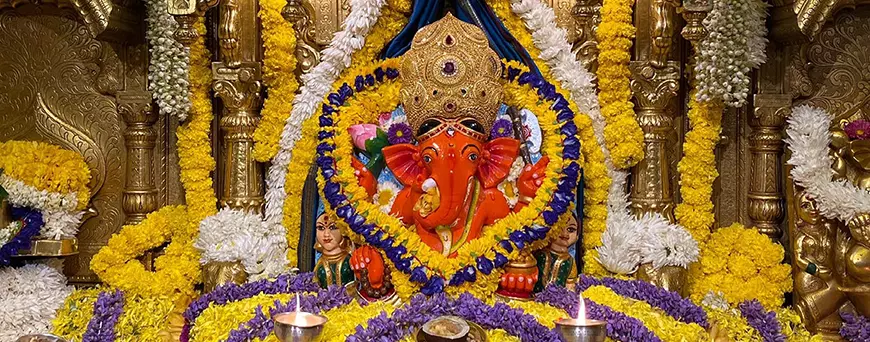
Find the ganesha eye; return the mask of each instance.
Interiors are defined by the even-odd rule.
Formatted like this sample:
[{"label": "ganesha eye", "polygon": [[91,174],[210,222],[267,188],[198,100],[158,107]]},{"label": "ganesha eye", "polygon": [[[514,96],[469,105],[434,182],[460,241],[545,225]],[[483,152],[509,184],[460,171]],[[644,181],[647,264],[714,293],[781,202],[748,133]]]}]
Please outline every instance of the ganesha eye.
[{"label": "ganesha eye", "polygon": [[467,157],[472,161],[473,161],[477,160],[478,156],[476,153],[472,153]]},{"label": "ganesha eye", "polygon": [[430,156],[426,155],[423,156],[423,161],[426,163],[430,163],[432,159]]}]

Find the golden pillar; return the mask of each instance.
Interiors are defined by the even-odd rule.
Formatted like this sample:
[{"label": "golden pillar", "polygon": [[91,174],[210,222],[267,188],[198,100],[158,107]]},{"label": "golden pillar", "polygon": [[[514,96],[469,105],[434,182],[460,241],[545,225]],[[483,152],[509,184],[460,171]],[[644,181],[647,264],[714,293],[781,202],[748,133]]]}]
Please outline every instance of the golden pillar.
[{"label": "golden pillar", "polygon": [[297,43],[295,55],[298,61],[298,65],[297,70],[302,73],[306,73],[319,63],[320,59],[320,51],[321,47],[316,43],[316,33],[314,17],[314,10],[308,1],[298,0],[288,0],[286,5],[282,10],[282,15],[286,21],[292,24],[296,33]]},{"label": "golden pillar", "polygon": [[637,3],[637,35],[635,51],[639,60],[631,62],[629,67],[632,75],[630,85],[635,99],[637,120],[644,133],[644,152],[645,158],[636,165],[631,173],[630,208],[633,214],[640,215],[650,212],[660,213],[670,221],[674,220],[674,202],[670,168],[669,143],[674,140],[674,106],[669,106],[679,91],[680,62],[671,60],[671,49],[676,27],[676,4],[668,0],[644,0]]},{"label": "golden pillar", "polygon": [[262,85],[259,26],[258,17],[258,4],[256,0],[222,0],[219,5],[220,20],[218,26],[218,37],[220,49],[220,61],[212,64],[215,94],[223,101],[223,112],[220,118],[220,127],[223,133],[221,141],[221,171],[223,183],[220,198],[221,205],[235,209],[261,211],[264,200],[264,193],[262,165],[253,158],[252,153],[254,143],[253,134],[259,122],[259,113]]},{"label": "golden pillar", "polygon": [[651,61],[634,61],[629,65],[632,73],[631,87],[637,103],[636,116],[644,134],[644,148],[645,158],[634,167],[631,177],[630,208],[635,216],[650,212],[659,213],[669,220],[674,221],[674,203],[670,173],[669,148],[668,142],[674,131],[673,120],[674,115],[666,110],[669,103],[677,94],[679,87],[680,68],[678,62],[669,61],[662,67],[657,67]]},{"label": "golden pillar", "polygon": [[597,62],[598,50],[597,43],[594,32],[600,22],[600,16],[601,0],[577,0],[572,10],[572,15],[575,21],[574,30],[573,34],[575,38],[573,45],[573,51],[579,60],[589,72],[594,74],[597,69]]},{"label": "golden pillar", "polygon": [[126,182],[123,194],[122,207],[126,215],[125,224],[136,224],[142,221],[148,213],[155,211],[158,207],[157,198],[157,192],[152,173],[152,162],[156,145],[157,134],[154,127],[159,115],[153,111],[151,91],[122,91],[117,94],[118,111],[122,116],[126,124],[124,135],[127,153],[126,164]]},{"label": "golden pillar", "polygon": [[780,224],[784,214],[782,183],[780,178],[782,173],[781,158],[783,151],[782,130],[791,106],[791,94],[756,94],[754,98],[754,112],[749,119],[749,125],[753,130],[749,135],[749,147],[751,163],[748,194],[748,214],[759,231],[778,241],[782,234]]}]

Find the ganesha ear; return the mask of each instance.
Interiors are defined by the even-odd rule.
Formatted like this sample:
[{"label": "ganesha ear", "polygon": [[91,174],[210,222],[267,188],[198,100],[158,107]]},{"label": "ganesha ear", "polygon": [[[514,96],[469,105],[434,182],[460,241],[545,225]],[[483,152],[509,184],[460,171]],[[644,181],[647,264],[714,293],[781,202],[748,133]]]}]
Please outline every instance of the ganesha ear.
[{"label": "ganesha ear", "polygon": [[477,171],[479,179],[482,180],[484,188],[491,188],[497,186],[509,173],[512,165],[518,154],[519,146],[519,141],[512,138],[496,138],[486,143],[484,149],[487,153],[484,154],[484,162],[480,164]]},{"label": "ganesha ear", "polygon": [[382,151],[385,161],[389,169],[404,186],[410,186],[414,184],[421,183],[426,177],[425,170],[419,162],[419,158],[415,159],[419,152],[416,146],[411,144],[397,144],[389,146],[383,148]]}]

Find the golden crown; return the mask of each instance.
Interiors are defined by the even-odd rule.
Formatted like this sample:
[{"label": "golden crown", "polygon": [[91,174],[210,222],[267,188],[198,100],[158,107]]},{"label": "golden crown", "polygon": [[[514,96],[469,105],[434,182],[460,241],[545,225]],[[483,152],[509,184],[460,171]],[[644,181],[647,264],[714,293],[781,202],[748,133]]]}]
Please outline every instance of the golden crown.
[{"label": "golden crown", "polygon": [[421,29],[415,36],[408,52],[403,57],[400,72],[402,82],[401,97],[409,124],[417,136],[421,125],[431,118],[442,122],[461,120],[468,118],[476,120],[483,127],[485,136],[488,136],[503,97],[503,90],[500,82],[501,66],[498,54],[490,48],[486,35],[476,26],[463,22],[448,13],[444,18]]}]

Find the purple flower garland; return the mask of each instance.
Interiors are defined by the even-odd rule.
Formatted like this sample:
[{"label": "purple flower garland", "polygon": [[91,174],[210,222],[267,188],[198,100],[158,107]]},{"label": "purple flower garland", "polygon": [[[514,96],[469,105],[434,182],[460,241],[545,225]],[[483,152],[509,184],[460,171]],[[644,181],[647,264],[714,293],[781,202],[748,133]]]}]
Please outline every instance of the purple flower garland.
[{"label": "purple flower garland", "polygon": [[[367,222],[366,213],[359,213],[348,197],[343,193],[341,185],[332,180],[336,173],[336,162],[330,153],[335,149],[333,128],[334,123],[333,117],[353,94],[375,86],[382,82],[395,80],[399,75],[398,69],[378,67],[372,75],[356,76],[353,88],[345,83],[337,91],[327,95],[327,101],[322,106],[322,113],[319,118],[319,130],[316,162],[325,180],[324,193],[327,201],[339,217],[347,223],[353,232],[363,237],[367,243],[385,251],[387,256],[398,270],[409,275],[412,282],[422,284],[421,293],[428,295],[443,292],[445,280],[449,275],[449,286],[458,286],[466,282],[476,282],[478,271],[488,275],[494,267],[499,268],[508,263],[507,257],[496,250],[494,260],[478,255],[475,265],[467,265],[452,275],[428,274],[425,265],[412,266],[417,259],[400,243],[394,247],[396,241],[379,227]],[[563,136],[562,143],[562,157],[569,163],[561,172],[561,177],[548,207],[540,212],[547,226],[524,227],[511,233],[508,239],[501,240],[497,245],[509,253],[515,248],[521,249],[527,244],[546,237],[549,227],[556,223],[560,215],[565,212],[573,199],[579,177],[580,167],[576,161],[580,156],[580,142],[577,136],[577,128],[573,121],[574,115],[566,98],[557,92],[555,87],[536,74],[503,65],[502,77],[507,81],[529,86],[536,91],[540,99],[552,103],[551,107],[557,114],[557,120],[561,123],[560,132]]]},{"label": "purple flower garland", "polygon": [[42,214],[38,211],[33,209],[13,207],[12,214],[13,219],[22,221],[23,225],[18,234],[0,248],[0,266],[8,266],[11,262],[11,257],[17,254],[19,250],[31,248],[31,240],[34,236],[38,235],[44,223]]},{"label": "purple flower garland", "polygon": [[189,334],[193,324],[201,313],[211,305],[222,305],[232,302],[252,297],[259,294],[271,294],[305,292],[315,292],[321,288],[313,281],[313,273],[309,272],[296,275],[284,274],[280,275],[274,280],[269,280],[265,279],[240,285],[236,284],[226,284],[218,286],[215,290],[201,296],[190,304],[183,314],[185,321],[181,335],[181,342],[189,342]]},{"label": "purple flower garland", "polygon": [[115,327],[123,310],[124,304],[124,294],[118,289],[113,292],[101,292],[98,296],[98,298],[94,305],[93,315],[82,338],[82,342],[110,342],[115,340]]},{"label": "purple flower garland", "polygon": [[[226,342],[242,342],[253,341],[255,338],[264,339],[274,330],[274,321],[270,318],[277,314],[287,312],[291,312],[296,310],[296,296],[285,304],[276,301],[276,305],[270,310],[270,315],[266,316],[262,306],[257,307],[255,317],[247,322],[240,324],[238,328],[231,331]],[[323,289],[319,291],[314,295],[300,295],[299,299],[301,311],[313,313],[320,313],[331,309],[350,304],[353,300],[343,286],[332,285],[327,289]]]},{"label": "purple flower garland", "polygon": [[[606,306],[598,304],[588,299],[585,299],[585,305],[588,318],[607,321],[607,336],[614,340],[623,341],[651,341],[660,342],[661,340],[644,325],[642,321],[613,310]],[[574,317],[578,311],[579,297],[577,293],[560,286],[554,285],[550,285],[535,296],[535,302],[544,303],[564,310]]]},{"label": "purple flower garland", "polygon": [[442,293],[431,296],[419,295],[413,297],[409,303],[398,309],[389,317],[383,312],[379,315],[367,321],[366,328],[357,325],[356,332],[345,339],[349,342],[376,341],[398,341],[412,333],[414,329],[421,326],[426,322],[441,315],[455,315],[478,324],[487,329],[502,329],[514,336],[518,337],[523,341],[560,341],[559,335],[539,323],[536,318],[526,313],[521,309],[513,308],[503,303],[497,303],[491,306],[468,293],[463,293],[457,300],[452,300]]},{"label": "purple flower garland", "polygon": [[678,293],[666,290],[644,281],[638,280],[623,280],[612,278],[602,278],[598,279],[585,275],[581,275],[576,291],[581,292],[592,286],[598,285],[602,285],[612,290],[619,295],[648,303],[652,306],[660,309],[675,319],[684,323],[695,323],[707,330],[710,327],[706,312],[700,307],[693,303],[689,300],[681,297]]},{"label": "purple flower garland", "polygon": [[765,342],[785,342],[786,338],[782,333],[782,329],[774,311],[766,311],[758,300],[754,299],[740,303],[738,307],[742,315],[747,321],[749,325],[759,332]]},{"label": "purple flower garland", "polygon": [[857,342],[870,341],[870,322],[866,317],[846,312],[841,312],[840,315],[843,321],[843,324],[839,331],[840,335],[847,341],[852,342]]}]

